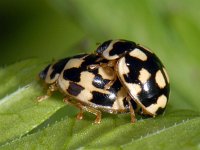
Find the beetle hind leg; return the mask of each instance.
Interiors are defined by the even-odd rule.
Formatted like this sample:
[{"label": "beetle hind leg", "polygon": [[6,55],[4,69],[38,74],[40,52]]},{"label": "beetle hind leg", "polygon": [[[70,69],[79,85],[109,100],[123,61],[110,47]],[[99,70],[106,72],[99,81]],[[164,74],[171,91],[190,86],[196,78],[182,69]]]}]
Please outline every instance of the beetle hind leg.
[{"label": "beetle hind leg", "polygon": [[84,105],[78,102],[73,101],[69,98],[64,98],[64,102],[73,106],[74,106],[80,110],[81,111],[77,114],[76,118],[79,120],[83,119],[83,111],[86,111],[91,113],[95,115],[96,117],[95,121],[94,122],[95,124],[99,124],[101,121],[101,111],[98,110],[89,106]]},{"label": "beetle hind leg", "polygon": [[65,97],[63,101],[68,104],[74,106],[80,110],[80,112],[78,113],[76,118],[79,120],[82,120],[83,118],[83,105],[80,103],[72,101],[71,99],[66,97],[66,99]]},{"label": "beetle hind leg", "polygon": [[128,98],[126,99],[129,105],[130,115],[131,119],[131,123],[135,123],[136,121],[134,109],[132,105],[130,100],[132,99],[130,97],[126,97]]},{"label": "beetle hind leg", "polygon": [[96,117],[95,121],[94,122],[95,124],[99,124],[101,121],[101,114],[102,116],[101,111],[98,110],[94,108],[88,106],[84,106],[84,110],[85,110],[95,115]]}]

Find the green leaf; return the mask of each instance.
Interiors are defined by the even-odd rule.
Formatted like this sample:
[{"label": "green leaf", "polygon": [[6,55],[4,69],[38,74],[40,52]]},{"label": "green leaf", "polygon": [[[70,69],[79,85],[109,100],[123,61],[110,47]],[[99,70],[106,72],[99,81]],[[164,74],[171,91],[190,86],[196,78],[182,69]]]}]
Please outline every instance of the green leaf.
[{"label": "green leaf", "polygon": [[[152,150],[159,149],[200,149],[199,134],[200,136],[200,97],[199,93],[200,85],[200,54],[199,47],[200,31],[199,10],[200,0],[189,1],[185,0],[181,1],[167,0],[162,1],[154,0],[150,1],[146,0],[136,1],[122,0],[103,0],[99,1],[87,0],[48,0],[32,0],[28,1],[20,0],[16,2],[5,0],[0,1],[0,14],[2,31],[0,37],[0,47],[1,51],[0,60],[1,67],[0,74],[0,149],[87,149],[148,149]],[[97,43],[116,38],[132,40],[150,48],[158,55],[166,67],[170,77],[171,88],[170,99],[165,113],[154,118],[142,118],[138,115],[136,124],[130,124],[130,114],[122,114],[114,115],[103,113],[103,118],[100,125],[93,124],[95,116],[85,112],[83,121],[76,120],[77,109],[67,105],[62,101],[63,95],[58,92],[49,99],[39,103],[36,100],[37,97],[45,94],[43,87],[37,79],[37,74],[54,58],[61,58],[66,57],[83,52],[91,52],[95,50]]]},{"label": "green leaf", "polygon": [[[49,103],[44,102],[39,104],[36,99],[36,97],[42,95],[42,89],[37,82],[33,80],[34,76],[36,80],[35,70],[39,71],[37,67],[39,63],[35,60],[25,60],[27,61],[20,62],[8,67],[1,70],[1,80],[4,81],[6,80],[10,81],[5,84],[7,86],[1,85],[0,87],[1,91],[5,92],[4,95],[5,95],[0,101],[0,143],[4,143],[13,139],[17,137],[22,136],[30,131],[52,115],[56,111],[62,107],[63,107],[63,103],[55,100],[55,98],[50,98]],[[11,90],[11,89],[15,88],[15,91]],[[17,72],[18,69],[21,72]]]},{"label": "green leaf", "polygon": [[[127,117],[125,118],[121,116],[113,118],[104,118],[101,124],[97,125],[91,124],[91,117],[87,117],[88,120],[81,121],[77,121],[73,118],[66,117],[62,120],[47,128],[39,132],[26,136],[26,137],[17,139],[11,143],[8,143],[1,148],[6,149],[11,149],[15,148],[20,149],[25,149],[28,147],[31,149],[74,149],[82,147],[82,148],[87,149],[103,148],[114,147],[128,148],[129,147],[141,147],[142,142],[150,140],[149,144],[144,146],[158,149],[161,147],[166,147],[162,145],[165,144],[171,137],[172,142],[167,144],[171,147],[176,146],[176,141],[182,141],[183,135],[189,134],[190,141],[183,141],[179,146],[185,146],[189,147],[188,142],[190,143],[190,146],[194,147],[199,142],[194,138],[198,138],[199,132],[199,128],[198,124],[200,121],[200,115],[194,112],[190,111],[181,111],[177,111],[164,116],[161,116],[155,119],[140,119],[137,123],[133,125],[127,122]],[[180,131],[180,136],[176,134],[173,134]],[[152,145],[157,145],[154,148]],[[39,145],[35,144],[39,142]]]}]

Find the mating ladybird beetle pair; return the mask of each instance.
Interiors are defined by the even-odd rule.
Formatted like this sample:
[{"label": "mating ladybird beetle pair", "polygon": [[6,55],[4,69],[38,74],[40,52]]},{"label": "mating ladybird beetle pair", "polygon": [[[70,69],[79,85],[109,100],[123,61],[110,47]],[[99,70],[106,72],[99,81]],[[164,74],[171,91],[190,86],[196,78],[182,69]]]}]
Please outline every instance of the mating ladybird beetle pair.
[{"label": "mating ladybird beetle pair", "polygon": [[154,116],[163,112],[166,107],[170,91],[169,80],[166,70],[157,56],[149,50],[131,41],[123,40],[109,40],[100,45],[94,54],[83,54],[59,60],[57,62],[47,66],[44,70],[40,72],[39,76],[48,87],[47,94],[43,96],[38,97],[38,101],[41,101],[49,97],[54,91],[58,90],[65,95],[64,101],[80,109],[80,111],[77,116],[77,119],[83,119],[83,111],[87,111],[96,115],[95,123],[100,123],[101,119],[101,110],[110,113],[125,113],[130,112],[131,122],[135,123],[135,112],[143,115]]}]

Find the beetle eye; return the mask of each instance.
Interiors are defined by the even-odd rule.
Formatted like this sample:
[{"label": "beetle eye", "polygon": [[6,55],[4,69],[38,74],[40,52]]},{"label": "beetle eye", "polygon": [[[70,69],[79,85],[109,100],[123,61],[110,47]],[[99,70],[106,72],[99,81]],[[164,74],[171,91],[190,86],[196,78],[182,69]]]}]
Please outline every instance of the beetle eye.
[{"label": "beetle eye", "polygon": [[48,65],[44,70],[39,73],[39,77],[40,79],[45,80],[45,79],[47,75],[47,73],[49,69],[50,65]]},{"label": "beetle eye", "polygon": [[112,40],[109,40],[103,43],[98,47],[96,51],[98,54],[102,54],[108,47],[110,44]]}]

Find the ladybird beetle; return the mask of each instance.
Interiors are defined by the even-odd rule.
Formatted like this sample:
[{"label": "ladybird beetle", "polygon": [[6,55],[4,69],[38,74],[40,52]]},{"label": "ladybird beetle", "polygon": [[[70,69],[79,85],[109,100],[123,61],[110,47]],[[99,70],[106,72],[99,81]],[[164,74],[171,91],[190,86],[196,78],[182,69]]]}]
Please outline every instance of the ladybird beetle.
[{"label": "ladybird beetle", "polygon": [[[77,115],[77,119],[83,119],[83,111],[87,111],[92,113],[96,116],[95,123],[100,123],[101,119],[101,110],[110,113],[121,113],[130,112],[131,118],[131,122],[135,122],[135,116],[134,111],[140,110],[138,106],[129,95],[127,91],[122,85],[118,78],[116,80],[116,74],[112,67],[100,66],[100,64],[104,64],[108,62],[108,60],[103,59],[99,56],[94,54],[84,54],[62,59],[57,62],[47,66],[44,70],[39,73],[39,77],[48,85],[47,95],[42,96],[38,97],[38,101],[41,101],[49,97],[54,91],[58,90],[65,95],[64,101],[76,107],[81,110]],[[91,65],[99,65],[98,69],[91,69]],[[113,81],[112,85],[108,84]]]},{"label": "ladybird beetle", "polygon": [[97,55],[101,56],[101,57],[110,61],[105,65],[110,66],[107,64],[112,64],[115,69],[117,75],[122,84],[126,89],[131,97],[141,108],[141,114],[155,117],[154,116],[163,112],[166,107],[168,101],[170,89],[169,78],[167,74],[166,70],[159,58],[155,54],[149,50],[134,42],[126,40],[108,40],[103,43],[98,47],[96,51]]}]

